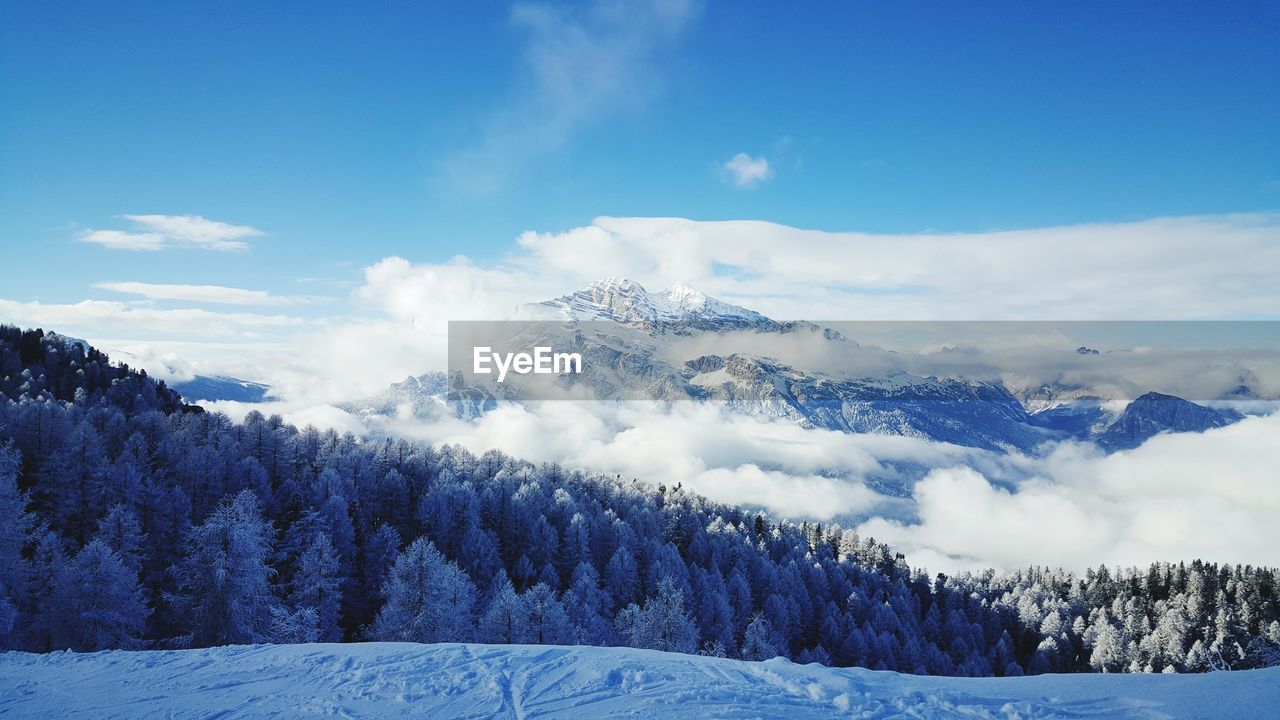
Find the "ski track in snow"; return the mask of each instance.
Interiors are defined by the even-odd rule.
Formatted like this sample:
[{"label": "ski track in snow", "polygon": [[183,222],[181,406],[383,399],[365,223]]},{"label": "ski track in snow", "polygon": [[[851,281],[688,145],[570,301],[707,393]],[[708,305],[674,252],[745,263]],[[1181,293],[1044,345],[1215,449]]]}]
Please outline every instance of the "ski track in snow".
[{"label": "ski track in snow", "polygon": [[852,718],[1267,718],[1280,711],[1280,669],[1197,675],[1062,675],[1000,679],[941,678],[795,664],[782,659],[747,662],[620,648],[446,644],[369,643],[234,647],[181,651],[26,654],[0,653],[0,716],[19,718],[245,718],[268,717],[526,719],[548,718]]}]

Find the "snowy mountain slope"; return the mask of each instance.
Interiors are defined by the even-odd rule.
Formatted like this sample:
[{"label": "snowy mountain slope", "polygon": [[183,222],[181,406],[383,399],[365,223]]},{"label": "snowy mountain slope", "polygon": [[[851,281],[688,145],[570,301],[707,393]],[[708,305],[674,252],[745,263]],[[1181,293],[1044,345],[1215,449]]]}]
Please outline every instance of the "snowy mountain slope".
[{"label": "snowy mountain slope", "polygon": [[732,408],[759,415],[790,417],[807,425],[846,432],[907,436],[996,450],[1019,449],[1028,451],[1051,436],[1033,425],[1019,402],[999,383],[951,378],[922,377],[896,370],[885,376],[848,379],[831,378],[773,362],[734,354],[726,358],[704,356],[688,363],[691,383],[706,390],[699,398],[719,401]]},{"label": "snowy mountain slope", "polygon": [[1102,398],[1097,395],[1095,390],[1078,384],[1067,384],[1057,382],[1027,387],[1011,387],[1010,391],[1024,406],[1029,413],[1037,414],[1067,405],[1079,403],[1101,402]]},{"label": "snowy mountain slope", "polygon": [[[583,373],[551,380],[521,377],[502,384],[483,376],[456,377],[450,384],[449,402],[465,397],[467,408],[494,408],[496,400],[520,403],[538,399],[587,397],[600,400],[687,401],[714,402],[739,413],[762,418],[789,420],[802,425],[844,432],[907,436],[993,450],[1030,450],[1055,434],[1032,423],[1020,403],[997,382],[919,376],[897,371],[884,376],[840,378],[756,356],[735,353],[727,356],[707,355],[684,362],[672,361],[634,338],[614,337],[598,332],[564,332],[558,340],[545,336],[523,341],[524,346],[546,345],[582,354]],[[351,404],[360,408],[380,407],[376,398]],[[426,401],[409,402],[412,408]],[[453,414],[464,415],[460,407]]]},{"label": "snowy mountain slope", "polygon": [[1051,675],[1015,678],[945,678],[795,664],[782,659],[749,662],[622,648],[455,644],[431,645],[374,643],[223,647],[200,650],[0,655],[0,715],[17,718],[195,717],[522,718],[786,718],[790,720],[813,718],[1268,718],[1280,704],[1280,668],[1192,675]]},{"label": "snowy mountain slope", "polygon": [[234,377],[215,375],[208,376],[196,375],[192,380],[171,383],[170,387],[179,392],[187,402],[233,401],[248,403],[263,402],[269,389],[268,385],[239,379]]},{"label": "snowy mountain slope", "polygon": [[1030,414],[1031,421],[1038,426],[1060,433],[1067,437],[1080,440],[1091,440],[1107,430],[1119,415],[1115,411],[1109,411],[1104,403],[1095,398],[1078,400],[1053,406]]},{"label": "snowy mountain slope", "polygon": [[1217,409],[1200,405],[1176,396],[1153,392],[1143,394],[1118,411],[1113,405],[1081,388],[1062,389],[1046,386],[1031,393],[1014,393],[1029,411],[1031,423],[1075,440],[1094,442],[1108,452],[1135,448],[1156,435],[1164,433],[1202,432],[1238,421],[1244,416],[1233,409]]},{"label": "snowy mountain slope", "polygon": [[[1104,432],[1118,418],[1120,411],[1111,407],[1094,389],[1077,384],[1066,384],[1055,382],[1037,386],[1011,389],[1012,394],[1021,402],[1035,425],[1060,433],[1064,436],[1079,440],[1092,441]],[[1081,354],[1079,350],[1089,350],[1083,347],[1075,352]]]}]

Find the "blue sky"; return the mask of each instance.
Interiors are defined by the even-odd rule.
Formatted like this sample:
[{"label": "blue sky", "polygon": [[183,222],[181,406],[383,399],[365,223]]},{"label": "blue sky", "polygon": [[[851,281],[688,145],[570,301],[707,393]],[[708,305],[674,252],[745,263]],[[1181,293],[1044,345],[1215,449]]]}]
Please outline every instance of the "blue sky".
[{"label": "blue sky", "polygon": [[[88,286],[104,281],[205,283],[299,294],[301,277],[356,280],[362,267],[390,254],[435,263],[460,253],[482,261],[507,254],[520,231],[567,231],[601,215],[768,220],[801,227],[886,233],[987,231],[1174,216],[1274,210],[1280,206],[1280,8],[1276,3],[827,3],[711,2],[680,12],[627,7],[642,20],[601,19],[599,8],[470,3],[449,10],[435,3],[69,3],[6,3],[0,11],[0,240],[13,267],[56,268],[55,273],[6,274],[6,298],[58,302],[114,295]],[[89,229],[131,229],[123,214],[194,215],[264,231],[247,253],[114,251],[76,241]],[[722,166],[738,153],[769,162],[768,176],[749,188],[737,187]],[[563,70],[571,88],[537,81]]]}]

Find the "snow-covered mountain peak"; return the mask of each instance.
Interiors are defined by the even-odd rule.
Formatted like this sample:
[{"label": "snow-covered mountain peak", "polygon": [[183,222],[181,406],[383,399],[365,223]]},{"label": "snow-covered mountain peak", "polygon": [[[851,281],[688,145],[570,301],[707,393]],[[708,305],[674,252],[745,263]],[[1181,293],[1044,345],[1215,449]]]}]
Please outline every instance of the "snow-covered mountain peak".
[{"label": "snow-covered mountain peak", "polygon": [[636,316],[643,317],[653,315],[651,295],[640,283],[624,278],[611,276],[602,281],[595,281],[589,284],[586,290],[561,298],[562,301],[569,300],[570,304],[582,304],[574,302],[580,299],[588,300],[594,311],[610,312],[620,316]]},{"label": "snow-covered mountain peak", "polygon": [[685,307],[701,307],[705,305],[709,299],[705,294],[698,290],[685,284],[677,283],[662,291],[660,294],[668,299],[672,302]]},{"label": "snow-covered mountain peak", "polygon": [[629,279],[624,277],[613,276],[609,276],[604,279],[593,281],[588,284],[588,288],[602,292],[620,291],[621,292],[646,292],[645,288],[638,282]]},{"label": "snow-covered mountain peak", "polygon": [[688,285],[677,284],[658,292],[650,292],[636,281],[611,276],[603,280],[592,282],[584,289],[556,299],[534,304],[529,309],[534,317],[584,321],[605,320],[640,325],[655,331],[681,327],[714,330],[735,329],[745,327],[770,327],[777,324],[760,313],[713,298]]}]

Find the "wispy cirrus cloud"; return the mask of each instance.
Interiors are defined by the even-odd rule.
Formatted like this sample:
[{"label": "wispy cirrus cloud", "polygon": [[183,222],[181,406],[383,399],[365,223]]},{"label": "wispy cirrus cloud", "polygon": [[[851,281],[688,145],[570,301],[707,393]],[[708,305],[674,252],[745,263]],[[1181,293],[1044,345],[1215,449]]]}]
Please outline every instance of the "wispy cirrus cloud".
[{"label": "wispy cirrus cloud", "polygon": [[753,157],[745,153],[740,152],[735,155],[722,166],[722,178],[727,182],[740,189],[752,189],[758,187],[763,183],[773,177],[773,171],[767,158],[763,156]]},{"label": "wispy cirrus cloud", "polygon": [[488,118],[482,140],[474,147],[448,160],[441,179],[449,188],[477,196],[495,194],[535,159],[565,146],[579,130],[610,116],[636,108],[658,91],[662,78],[659,50],[675,41],[692,22],[700,10],[697,0],[602,0],[583,7],[559,7],[532,3],[515,5],[510,22],[526,34],[519,91]]},{"label": "wispy cirrus cloud", "polygon": [[89,229],[80,234],[79,241],[99,245],[109,249],[135,251],[159,251],[174,248],[191,248],[218,251],[245,251],[250,248],[245,238],[263,236],[264,232],[256,228],[217,221],[194,215],[143,215],[127,214],[119,217],[134,224],[138,228],[133,231],[113,229]]},{"label": "wispy cirrus cloud", "polygon": [[313,302],[322,298],[309,297],[293,297],[273,295],[266,291],[214,285],[172,284],[158,284],[139,282],[101,282],[93,285],[97,288],[125,294],[139,295],[154,300],[168,300],[231,305],[258,306],[292,305]]},{"label": "wispy cirrus cloud", "polygon": [[131,232],[116,230],[97,229],[83,231],[79,237],[79,241],[99,245],[109,249],[137,251],[157,251],[165,249],[169,241],[163,234],[148,232]]}]

